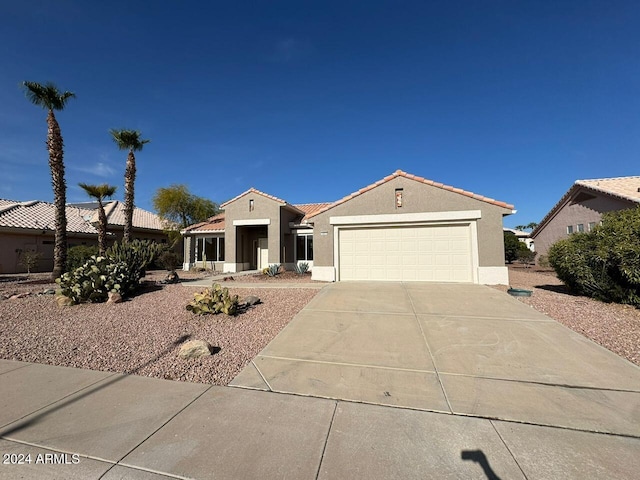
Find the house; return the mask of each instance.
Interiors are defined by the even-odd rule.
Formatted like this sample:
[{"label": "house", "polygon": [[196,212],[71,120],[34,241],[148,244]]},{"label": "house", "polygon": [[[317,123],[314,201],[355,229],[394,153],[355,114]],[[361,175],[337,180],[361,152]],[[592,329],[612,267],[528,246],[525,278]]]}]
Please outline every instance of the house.
[{"label": "house", "polygon": [[546,256],[551,245],[575,232],[589,232],[595,226],[600,224],[603,213],[635,207],[640,204],[640,176],[621,177],[587,180],[577,180],[573,185],[561,198],[533,231],[531,235],[538,253],[537,262],[541,256]]},{"label": "house", "polygon": [[252,188],[221,205],[225,212],[184,230],[184,270],[206,261],[207,266],[226,272],[260,269],[272,264],[280,264],[291,270],[296,263],[307,262],[311,267],[313,279],[325,281],[368,280],[462,282],[489,284],[508,284],[508,273],[504,263],[503,216],[513,213],[512,205],[413,175],[398,171],[335,202],[297,205]]},{"label": "house", "polygon": [[[33,251],[42,255],[35,271],[51,271],[53,267],[55,212],[55,204],[36,200],[24,202],[0,199],[0,273],[14,273],[27,271],[21,264],[22,252]],[[97,229],[98,219],[97,204],[89,202],[76,204],[68,204],[66,208],[68,245],[72,247],[78,245],[97,245]],[[167,243],[167,236],[164,232],[164,224],[156,214],[135,207],[133,218],[133,238],[154,240],[163,243]],[[107,229],[110,243],[121,239],[124,225],[124,207],[121,202],[115,201],[105,205],[108,224]]]},{"label": "house", "polygon": [[534,244],[533,240],[530,237],[530,233],[521,230],[508,228],[504,227],[504,232],[508,232],[513,234],[517,237],[519,241],[524,243],[530,251],[535,251]]}]

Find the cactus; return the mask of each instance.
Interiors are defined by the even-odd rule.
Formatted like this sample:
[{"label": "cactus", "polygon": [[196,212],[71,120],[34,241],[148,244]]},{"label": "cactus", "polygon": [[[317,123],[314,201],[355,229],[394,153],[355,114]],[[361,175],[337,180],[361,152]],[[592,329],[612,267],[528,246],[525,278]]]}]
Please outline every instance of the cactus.
[{"label": "cactus", "polygon": [[280,264],[273,264],[271,265],[262,271],[266,274],[266,275],[270,277],[274,277],[278,275],[280,272],[281,268]]},{"label": "cactus", "polygon": [[228,288],[224,288],[219,284],[214,283],[210,289],[208,288],[201,292],[194,294],[194,300],[186,306],[186,310],[198,315],[223,313],[230,316],[234,316],[238,313],[239,301],[238,296],[229,294]]},{"label": "cactus", "polygon": [[127,279],[128,275],[128,266],[120,261],[116,263],[105,257],[92,256],[85,264],[70,272],[65,273],[55,281],[60,285],[60,293],[69,298],[75,303],[88,302],[103,302],[107,300],[109,292],[117,292],[124,296],[128,293]]},{"label": "cactus", "polygon": [[308,272],[309,270],[309,264],[306,262],[301,262],[294,267],[296,273],[300,275],[302,275]]}]

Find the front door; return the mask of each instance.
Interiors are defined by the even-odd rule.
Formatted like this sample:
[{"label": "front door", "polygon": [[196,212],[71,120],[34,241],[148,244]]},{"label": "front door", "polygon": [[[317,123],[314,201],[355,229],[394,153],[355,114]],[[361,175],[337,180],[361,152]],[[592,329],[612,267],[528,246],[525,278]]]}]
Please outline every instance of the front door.
[{"label": "front door", "polygon": [[268,260],[268,238],[258,238],[257,255],[257,266],[259,270],[266,268],[269,265]]}]

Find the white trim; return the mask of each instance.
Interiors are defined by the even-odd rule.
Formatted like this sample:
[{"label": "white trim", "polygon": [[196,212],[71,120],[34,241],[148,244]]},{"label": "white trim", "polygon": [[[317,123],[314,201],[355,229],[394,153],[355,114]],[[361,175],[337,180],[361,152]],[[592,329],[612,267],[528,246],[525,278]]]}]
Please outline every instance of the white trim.
[{"label": "white trim", "polygon": [[479,254],[478,241],[477,222],[473,221],[469,223],[470,231],[471,246],[472,276],[472,280],[474,284],[479,283]]},{"label": "white trim", "polygon": [[233,226],[248,226],[265,225],[269,225],[271,224],[271,220],[267,218],[265,219],[254,219],[234,220],[233,222]]},{"label": "white trim", "polygon": [[312,280],[323,281],[328,282],[332,282],[336,281],[336,269],[331,266],[314,266],[312,272]]},{"label": "white trim", "polygon": [[334,216],[330,217],[330,224],[335,225],[356,225],[380,223],[397,223],[420,222],[450,221],[469,220],[476,220],[481,218],[481,210],[469,210],[467,211],[426,212],[415,213],[397,214],[356,215],[354,216]]},{"label": "white trim", "polygon": [[486,285],[494,285],[498,284],[503,285],[509,285],[509,278],[508,269],[505,265],[505,267],[478,267],[478,283]]},{"label": "white trim", "polygon": [[225,262],[223,265],[223,272],[226,273],[235,273],[242,270],[238,270],[238,265],[242,266],[242,264],[234,263],[229,263]]}]

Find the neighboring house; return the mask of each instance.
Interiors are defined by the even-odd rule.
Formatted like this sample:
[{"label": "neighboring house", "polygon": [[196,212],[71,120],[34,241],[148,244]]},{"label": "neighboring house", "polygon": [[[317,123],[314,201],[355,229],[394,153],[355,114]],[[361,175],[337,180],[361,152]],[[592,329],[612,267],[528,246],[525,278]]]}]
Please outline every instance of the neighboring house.
[{"label": "neighboring house", "polygon": [[623,177],[587,180],[577,180],[532,232],[531,237],[534,242],[538,262],[541,256],[546,256],[551,245],[575,232],[588,232],[601,222],[603,213],[637,207],[640,203],[640,176]]},{"label": "neighboring house", "polygon": [[252,188],[221,205],[225,212],[182,231],[185,241],[184,270],[206,260],[207,265],[224,272],[260,269],[272,264],[280,264],[289,270],[297,263],[305,262],[312,266],[312,279],[324,281],[369,280],[462,282],[489,284],[508,284],[508,271],[504,264],[503,216],[513,213],[512,205],[399,171],[332,203],[293,205],[281,199]]},{"label": "neighboring house", "polygon": [[[0,273],[14,273],[27,271],[21,264],[23,251],[33,251],[41,254],[38,266],[34,271],[52,271],[53,265],[55,208],[53,203],[38,201],[19,202],[0,199]],[[98,220],[97,203],[81,203],[79,204],[68,204],[66,208],[68,247],[80,245],[97,245],[97,228]],[[137,208],[134,210],[133,225],[134,238],[154,240],[163,243],[167,243],[167,236],[163,231],[164,225],[158,216],[150,212]],[[121,202],[114,201],[107,204],[105,208],[107,214],[109,243],[121,238],[124,224],[123,206]]]},{"label": "neighboring house", "polygon": [[503,230],[506,232],[509,232],[513,234],[517,237],[519,241],[524,243],[530,251],[535,251],[534,244],[533,240],[530,237],[530,233],[520,230],[508,228],[505,227]]}]

